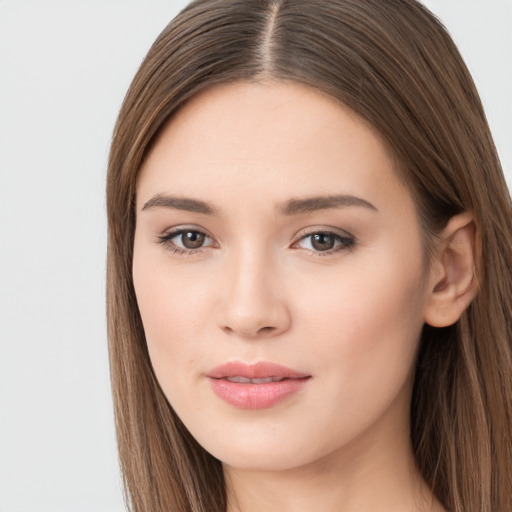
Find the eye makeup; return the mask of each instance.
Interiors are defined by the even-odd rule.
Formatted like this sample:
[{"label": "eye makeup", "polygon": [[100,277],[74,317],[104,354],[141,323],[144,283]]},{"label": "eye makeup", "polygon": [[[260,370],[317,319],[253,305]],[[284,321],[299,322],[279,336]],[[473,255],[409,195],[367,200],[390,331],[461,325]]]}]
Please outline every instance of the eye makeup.
[{"label": "eye makeup", "polygon": [[[163,235],[158,237],[158,242],[171,252],[182,255],[192,255],[203,251],[209,247],[213,247],[213,239],[204,232],[200,230],[191,228],[178,228],[170,231]],[[209,241],[209,245],[203,245]],[[178,239],[180,242],[176,243]]]},{"label": "eye makeup", "polygon": [[[356,245],[356,238],[347,233],[340,234],[328,229],[320,229],[316,228],[302,234],[299,239],[291,244],[291,249],[303,249],[320,256],[327,256],[335,253],[352,250]],[[176,254],[185,255],[192,255],[200,253],[209,248],[219,248],[218,244],[208,234],[201,230],[196,228],[178,227],[158,237],[158,243],[162,245],[167,249]]]}]

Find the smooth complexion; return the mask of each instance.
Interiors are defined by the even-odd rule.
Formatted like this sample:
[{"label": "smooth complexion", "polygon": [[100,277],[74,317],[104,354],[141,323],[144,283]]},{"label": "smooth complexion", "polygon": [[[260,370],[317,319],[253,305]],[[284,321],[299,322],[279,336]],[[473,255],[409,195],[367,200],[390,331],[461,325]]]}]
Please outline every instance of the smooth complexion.
[{"label": "smooth complexion", "polygon": [[[423,238],[412,198],[395,173],[392,161],[377,135],[356,115],[332,99],[297,84],[269,82],[224,84],[197,95],[174,116],[160,135],[143,166],[137,188],[137,220],[134,247],[133,278],[153,369],[169,402],[200,445],[223,462],[230,499],[230,511],[384,511],[441,510],[415,470],[409,438],[409,413],[415,355],[424,321],[441,326],[456,320],[471,299],[472,243],[471,219],[463,215],[451,220],[441,239],[443,251],[430,267],[425,265]],[[281,365],[306,378],[300,387],[277,400],[251,407],[240,386],[268,385],[263,382],[239,382],[252,376],[242,375],[231,389],[242,396],[240,404],[215,392],[220,368],[253,368],[266,363]]]}]

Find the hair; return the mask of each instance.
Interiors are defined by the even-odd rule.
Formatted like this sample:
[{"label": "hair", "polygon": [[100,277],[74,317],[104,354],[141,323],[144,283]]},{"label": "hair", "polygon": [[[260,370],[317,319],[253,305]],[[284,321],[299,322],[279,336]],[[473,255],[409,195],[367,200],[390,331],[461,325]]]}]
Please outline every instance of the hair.
[{"label": "hair", "polygon": [[436,235],[456,213],[471,212],[475,221],[477,295],[457,323],[447,328],[424,327],[419,347],[411,407],[411,441],[419,471],[442,504],[450,512],[511,512],[512,506],[512,212],[510,197],[477,90],[453,41],[438,19],[415,0],[196,0],[183,10],[160,34],[139,69],[125,97],[113,134],[107,182],[108,238],[107,293],[109,349],[119,455],[128,506],[135,512],[225,512],[227,499],[221,464],[195,441],[170,406],[153,373],[132,281],[136,183],[141,166],[161,129],[189,99],[212,85],[237,81],[277,80],[299,83],[336,98],[368,122],[380,136],[396,162],[396,174],[403,179],[416,202],[428,252]]}]

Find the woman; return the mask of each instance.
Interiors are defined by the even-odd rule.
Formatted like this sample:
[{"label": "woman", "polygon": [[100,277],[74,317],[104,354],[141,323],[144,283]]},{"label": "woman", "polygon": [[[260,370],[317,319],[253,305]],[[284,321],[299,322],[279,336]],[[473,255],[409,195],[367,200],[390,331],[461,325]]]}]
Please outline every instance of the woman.
[{"label": "woman", "polygon": [[109,244],[107,293],[111,363],[119,449],[127,494],[134,511],[251,511],[255,510],[434,511],[508,512],[512,507],[512,391],[511,202],[477,92],[455,46],[439,22],[421,4],[408,0],[242,0],[202,0],[191,3],[159,36],[134,79],[120,113],[111,150],[108,183]]}]

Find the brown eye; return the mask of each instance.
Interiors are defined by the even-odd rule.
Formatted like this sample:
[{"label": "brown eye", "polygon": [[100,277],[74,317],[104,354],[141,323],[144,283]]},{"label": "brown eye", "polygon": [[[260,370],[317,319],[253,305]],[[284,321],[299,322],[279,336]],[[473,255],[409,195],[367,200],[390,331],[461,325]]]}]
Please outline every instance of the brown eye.
[{"label": "brown eye", "polygon": [[311,244],[313,248],[319,251],[325,251],[333,248],[335,243],[335,239],[333,235],[325,233],[317,233],[312,236],[311,240]]},{"label": "brown eye", "polygon": [[204,243],[206,237],[204,233],[202,233],[195,231],[188,231],[181,234],[181,241],[184,248],[191,249],[196,249],[201,247]]},{"label": "brown eye", "polygon": [[203,249],[214,245],[213,239],[201,231],[186,229],[180,229],[159,237],[159,242],[167,248],[177,253],[186,254],[193,254],[200,249]]},{"label": "brown eye", "polygon": [[325,231],[319,231],[317,232],[311,233],[304,236],[295,244],[301,248],[307,249],[313,252],[328,254],[344,250],[348,250],[352,248],[356,245],[355,239],[351,236],[347,234],[347,236],[342,236],[333,232]]}]

